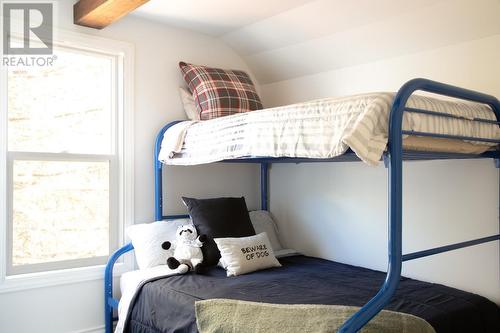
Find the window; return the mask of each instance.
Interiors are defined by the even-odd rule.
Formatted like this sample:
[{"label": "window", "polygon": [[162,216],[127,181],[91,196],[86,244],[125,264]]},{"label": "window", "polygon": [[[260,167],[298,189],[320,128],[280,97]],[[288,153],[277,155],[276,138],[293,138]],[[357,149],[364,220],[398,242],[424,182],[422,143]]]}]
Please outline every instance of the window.
[{"label": "window", "polygon": [[24,274],[100,265],[104,264],[109,256],[123,241],[123,226],[131,222],[131,187],[130,100],[130,85],[125,84],[126,68],[128,45],[124,50],[120,42],[113,43],[119,46],[113,49],[108,41],[98,40],[96,48],[93,38],[71,35],[78,42],[55,43],[54,52],[56,58],[52,66],[14,67],[4,68],[3,74],[6,85],[2,90],[6,112],[2,113],[6,134],[4,138],[5,162],[6,211],[4,232],[6,241],[4,252],[4,279]]}]

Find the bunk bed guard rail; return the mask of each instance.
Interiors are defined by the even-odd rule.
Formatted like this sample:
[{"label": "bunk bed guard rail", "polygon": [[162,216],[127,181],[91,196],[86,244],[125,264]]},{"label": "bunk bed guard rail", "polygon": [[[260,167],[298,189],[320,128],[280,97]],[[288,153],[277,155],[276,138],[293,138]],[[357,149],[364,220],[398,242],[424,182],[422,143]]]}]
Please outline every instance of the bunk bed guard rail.
[{"label": "bunk bed guard rail", "polygon": [[[417,134],[410,131],[403,131],[402,126],[403,114],[407,110],[406,105],[409,98],[415,91],[423,91],[465,100],[482,103],[490,106],[496,117],[498,123],[500,119],[500,103],[495,97],[449,85],[424,79],[413,79],[402,86],[395,97],[390,114],[389,125],[388,162],[389,182],[389,219],[388,242],[388,269],[386,278],[378,293],[356,313],[344,323],[339,332],[345,333],[358,331],[382,309],[389,302],[397,287],[400,279],[403,260],[415,259],[464,247],[500,239],[500,234],[482,239],[457,244],[447,247],[441,247],[402,256],[402,185],[403,153],[402,140],[404,134]],[[418,133],[418,135],[431,136],[435,135],[424,133]],[[460,137],[445,136],[449,138],[464,139]]]},{"label": "bunk bed guard rail", "polygon": [[[500,141],[482,138],[435,134],[407,131],[402,129],[403,112],[413,112],[442,117],[451,117],[452,115],[405,107],[409,98],[415,91],[424,91],[454,98],[476,102],[488,105],[495,114],[497,121],[481,119],[470,119],[470,121],[485,122],[500,125],[500,102],[495,97],[481,93],[425,79],[413,79],[403,85],[396,95],[390,112],[389,127],[388,150],[384,158],[389,174],[389,185],[388,264],[386,279],[376,295],[357,312],[342,325],[338,332],[345,333],[357,332],[371,320],[389,302],[397,287],[401,276],[402,262],[493,241],[500,240],[500,234],[402,255],[402,203],[403,135],[413,135],[477,141],[481,142],[500,143]],[[112,254],[108,261],[105,271],[105,333],[112,333],[113,315],[113,309],[118,308],[118,300],[114,299],[112,294],[113,286],[113,267],[119,257],[134,249],[130,242]],[[163,204],[162,163],[158,161],[158,157],[164,133],[179,121],[174,121],[163,127],[158,134],[155,143],[155,159],[154,163],[155,181],[155,220],[167,220],[190,217],[187,215],[163,215]],[[293,158],[247,158],[222,162],[253,163],[259,163],[261,167],[261,206],[262,210],[268,210],[268,166],[273,163],[331,162],[342,159],[337,158],[325,160],[313,160]],[[500,167],[500,153],[496,151],[480,154],[480,158],[495,158],[496,166]],[[467,157],[459,154],[442,154],[437,158],[473,158],[479,156],[471,156]],[[416,154],[409,159],[426,159],[425,154]]]}]

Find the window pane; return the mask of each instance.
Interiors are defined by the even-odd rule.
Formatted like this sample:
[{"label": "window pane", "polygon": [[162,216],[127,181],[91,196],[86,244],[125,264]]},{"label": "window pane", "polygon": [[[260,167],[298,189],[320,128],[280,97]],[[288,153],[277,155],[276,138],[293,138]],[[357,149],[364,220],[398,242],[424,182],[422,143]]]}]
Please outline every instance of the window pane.
[{"label": "window pane", "polygon": [[8,74],[8,145],[10,151],[47,152],[57,152],[108,154],[112,153],[113,91],[113,58],[94,54],[78,53],[59,48],[55,50],[57,57],[53,66],[39,67],[10,67]]},{"label": "window pane", "polygon": [[13,167],[13,265],[35,264],[65,260],[88,258],[109,255],[109,162],[28,161],[16,160]]}]

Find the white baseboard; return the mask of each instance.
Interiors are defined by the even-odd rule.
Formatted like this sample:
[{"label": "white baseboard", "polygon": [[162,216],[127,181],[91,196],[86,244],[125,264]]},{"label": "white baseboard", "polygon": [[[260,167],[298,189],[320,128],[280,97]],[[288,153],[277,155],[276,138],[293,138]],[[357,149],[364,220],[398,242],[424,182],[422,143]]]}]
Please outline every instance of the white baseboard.
[{"label": "white baseboard", "polygon": [[74,331],[71,333],[104,333],[105,331],[105,326],[103,325],[95,327],[94,327],[81,330]]}]

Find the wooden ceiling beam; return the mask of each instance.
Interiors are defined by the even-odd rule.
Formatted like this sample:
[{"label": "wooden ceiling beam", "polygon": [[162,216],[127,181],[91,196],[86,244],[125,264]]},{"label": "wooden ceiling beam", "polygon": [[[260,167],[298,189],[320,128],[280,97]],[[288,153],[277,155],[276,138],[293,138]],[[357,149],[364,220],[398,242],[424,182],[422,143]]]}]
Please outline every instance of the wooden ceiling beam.
[{"label": "wooden ceiling beam", "polygon": [[74,24],[98,29],[102,29],[114,22],[125,16],[130,12],[149,1],[150,0],[80,0],[73,6]]}]

